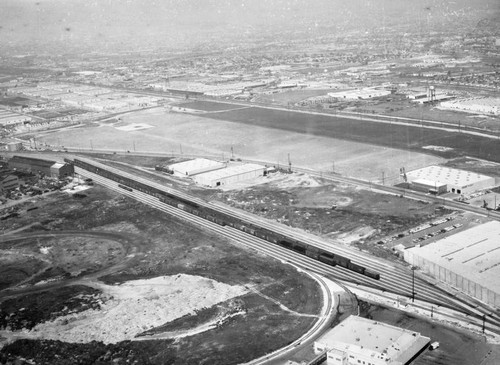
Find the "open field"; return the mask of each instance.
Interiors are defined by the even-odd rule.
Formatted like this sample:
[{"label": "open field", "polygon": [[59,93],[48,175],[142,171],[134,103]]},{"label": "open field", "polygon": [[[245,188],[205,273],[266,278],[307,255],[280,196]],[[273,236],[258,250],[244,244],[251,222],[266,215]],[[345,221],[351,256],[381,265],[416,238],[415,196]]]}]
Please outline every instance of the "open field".
[{"label": "open field", "polygon": [[16,97],[0,97],[0,105],[4,105],[10,107],[18,107],[26,104],[30,104],[33,103],[30,99],[22,97],[14,96]]},{"label": "open field", "polygon": [[315,281],[291,267],[244,249],[222,237],[205,231],[98,186],[85,191],[85,198],[75,198],[61,192],[37,199],[39,223],[33,225],[33,216],[26,214],[2,222],[5,229],[0,248],[10,260],[11,268],[21,270],[34,266],[27,258],[39,261],[43,279],[27,271],[21,279],[24,285],[14,281],[4,284],[11,287],[0,292],[0,362],[4,363],[22,357],[38,364],[94,363],[99,362],[154,364],[241,363],[286,345],[306,331],[314,322],[322,304],[321,293]]},{"label": "open field", "polygon": [[[293,165],[328,172],[334,171],[344,175],[370,180],[381,180],[384,173],[386,179],[399,177],[399,167],[404,166],[408,171],[444,161],[443,159],[425,152],[403,151],[385,146],[381,146],[338,139],[322,135],[312,125],[310,131],[303,133],[279,129],[287,127],[278,125],[277,128],[267,128],[273,126],[272,119],[268,120],[268,127],[240,124],[235,129],[235,124],[227,121],[210,119],[195,115],[188,115],[181,113],[167,113],[162,108],[129,114],[123,117],[122,124],[146,123],[155,127],[145,130],[125,132],[104,124],[99,126],[92,124],[93,128],[79,128],[64,130],[40,136],[37,140],[56,146],[60,143],[68,147],[125,151],[157,152],[167,154],[202,155],[219,159],[231,157],[231,147],[236,158],[264,161],[276,166],[287,165],[289,154]],[[235,112],[247,115],[248,108]],[[292,118],[291,122],[301,122]],[[218,113],[213,115],[226,115]]]},{"label": "open field", "polygon": [[423,152],[422,147],[429,145],[437,145],[453,149],[447,152],[434,151],[434,154],[447,158],[466,155],[479,158],[500,162],[500,145],[497,139],[440,130],[422,128],[415,126],[371,122],[340,117],[314,114],[307,114],[290,111],[274,110],[254,107],[241,110],[207,114],[204,117],[263,127],[274,128],[282,130],[291,131],[305,135],[315,135],[370,144],[419,152]]},{"label": "open field", "polygon": [[209,112],[214,111],[222,111],[235,109],[240,108],[240,106],[232,104],[224,103],[218,103],[198,101],[187,101],[189,102],[184,102],[180,105],[181,107],[191,109],[189,108],[195,107],[192,109],[195,109]]}]

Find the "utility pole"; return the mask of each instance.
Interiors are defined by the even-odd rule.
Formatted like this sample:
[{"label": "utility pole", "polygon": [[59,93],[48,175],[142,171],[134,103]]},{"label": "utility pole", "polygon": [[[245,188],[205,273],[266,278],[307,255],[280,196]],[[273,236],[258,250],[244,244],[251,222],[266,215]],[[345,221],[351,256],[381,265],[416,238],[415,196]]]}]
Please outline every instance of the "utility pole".
[{"label": "utility pole", "polygon": [[292,172],[292,164],[290,159],[290,155],[288,152],[288,158],[289,172]]},{"label": "utility pole", "polygon": [[412,274],[412,303],[414,303],[415,297],[415,270],[418,268],[415,266],[411,266]]},{"label": "utility pole", "polygon": [[234,153],[233,146],[231,146],[231,158],[234,159]]},{"label": "utility pole", "polygon": [[385,171],[382,171],[382,185],[385,185]]},{"label": "utility pole", "polygon": [[179,143],[180,148],[180,152],[181,156],[183,153],[182,149],[182,145],[180,144]]}]

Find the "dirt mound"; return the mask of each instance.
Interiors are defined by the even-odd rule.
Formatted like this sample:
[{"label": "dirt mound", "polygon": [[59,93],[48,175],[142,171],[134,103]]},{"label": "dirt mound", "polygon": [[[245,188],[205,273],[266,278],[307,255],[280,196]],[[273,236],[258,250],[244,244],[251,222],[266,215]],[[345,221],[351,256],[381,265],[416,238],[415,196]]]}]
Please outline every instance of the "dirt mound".
[{"label": "dirt mound", "polygon": [[120,285],[114,286],[98,284],[103,293],[102,302],[100,309],[93,309],[60,317],[51,322],[46,322],[38,325],[30,331],[30,335],[38,338],[58,340],[69,342],[80,342],[101,341],[105,343],[115,343],[126,340],[131,340],[138,334],[150,329],[164,324],[200,309],[205,308],[246,293],[246,289],[242,287],[223,284],[207,278],[186,275],[164,276],[151,279],[130,281]]}]

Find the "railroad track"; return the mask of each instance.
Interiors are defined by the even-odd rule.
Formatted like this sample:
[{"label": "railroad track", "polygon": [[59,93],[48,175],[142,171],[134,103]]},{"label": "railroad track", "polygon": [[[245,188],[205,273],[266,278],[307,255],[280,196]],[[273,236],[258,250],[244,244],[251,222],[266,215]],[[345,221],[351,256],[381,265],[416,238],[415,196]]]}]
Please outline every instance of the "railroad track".
[{"label": "railroad track", "polygon": [[[389,265],[360,252],[340,246],[327,244],[316,237],[270,221],[239,211],[206,202],[198,198],[194,198],[185,193],[179,192],[148,180],[90,160],[79,158],[82,160],[98,166],[102,168],[165,192],[173,194],[187,200],[192,201],[202,206],[217,210],[249,221],[290,237],[294,237],[335,253],[341,253],[371,269],[379,271],[382,276],[383,285],[367,282],[370,285],[405,296],[411,296],[412,291],[413,273],[406,267],[395,265]],[[437,305],[447,306],[452,309],[459,308],[465,313],[480,317],[487,315],[490,321],[500,322],[496,313],[493,313],[491,309],[479,307],[475,308],[466,304],[461,300],[455,299],[441,289],[433,287],[419,278],[415,276],[415,292],[419,297]],[[367,279],[353,272],[346,273],[337,273],[339,278],[365,284]]]},{"label": "railroad track", "polygon": [[[362,275],[338,266],[333,267],[303,255],[284,248],[230,227],[217,224],[161,202],[156,198],[150,195],[136,191],[125,191],[118,187],[118,183],[82,169],[77,168],[76,172],[93,179],[102,185],[175,216],[216,232],[249,248],[276,258],[285,262],[289,262],[322,275],[333,277],[342,283],[349,286],[354,282],[390,292],[409,298],[411,294],[411,282],[413,278],[409,276],[408,269],[403,267],[396,267],[383,263],[371,267],[380,271],[381,275],[380,283],[375,283]],[[495,314],[486,309],[472,307],[458,299],[452,298],[445,292],[438,288],[432,287],[426,282],[415,277],[415,291],[418,295],[419,300],[424,301],[459,312],[466,315],[470,323],[478,327],[482,326],[482,315],[489,315],[486,328],[496,333],[500,333],[500,322]],[[365,256],[354,253],[354,257],[359,262],[373,265],[375,260],[368,258],[364,262]],[[308,235],[306,238],[304,233],[298,232],[298,237],[312,239]]]}]

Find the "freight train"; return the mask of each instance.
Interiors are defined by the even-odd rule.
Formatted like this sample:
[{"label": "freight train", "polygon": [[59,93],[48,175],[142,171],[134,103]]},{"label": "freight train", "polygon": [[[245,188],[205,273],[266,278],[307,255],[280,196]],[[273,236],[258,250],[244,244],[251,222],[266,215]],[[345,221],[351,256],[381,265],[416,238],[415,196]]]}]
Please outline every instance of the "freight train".
[{"label": "freight train", "polygon": [[162,202],[180,209],[222,226],[229,226],[272,243],[307,256],[331,266],[340,266],[365,276],[376,280],[380,280],[380,274],[355,263],[348,258],[328,251],[302,241],[284,235],[256,224],[248,222],[243,219],[215,209],[205,204],[200,204],[197,202],[174,193],[169,192],[113,172],[108,169],[77,159],[72,160],[66,160],[66,162],[73,163],[74,165],[117,182],[121,188],[131,191],[134,189],[156,197]]}]

